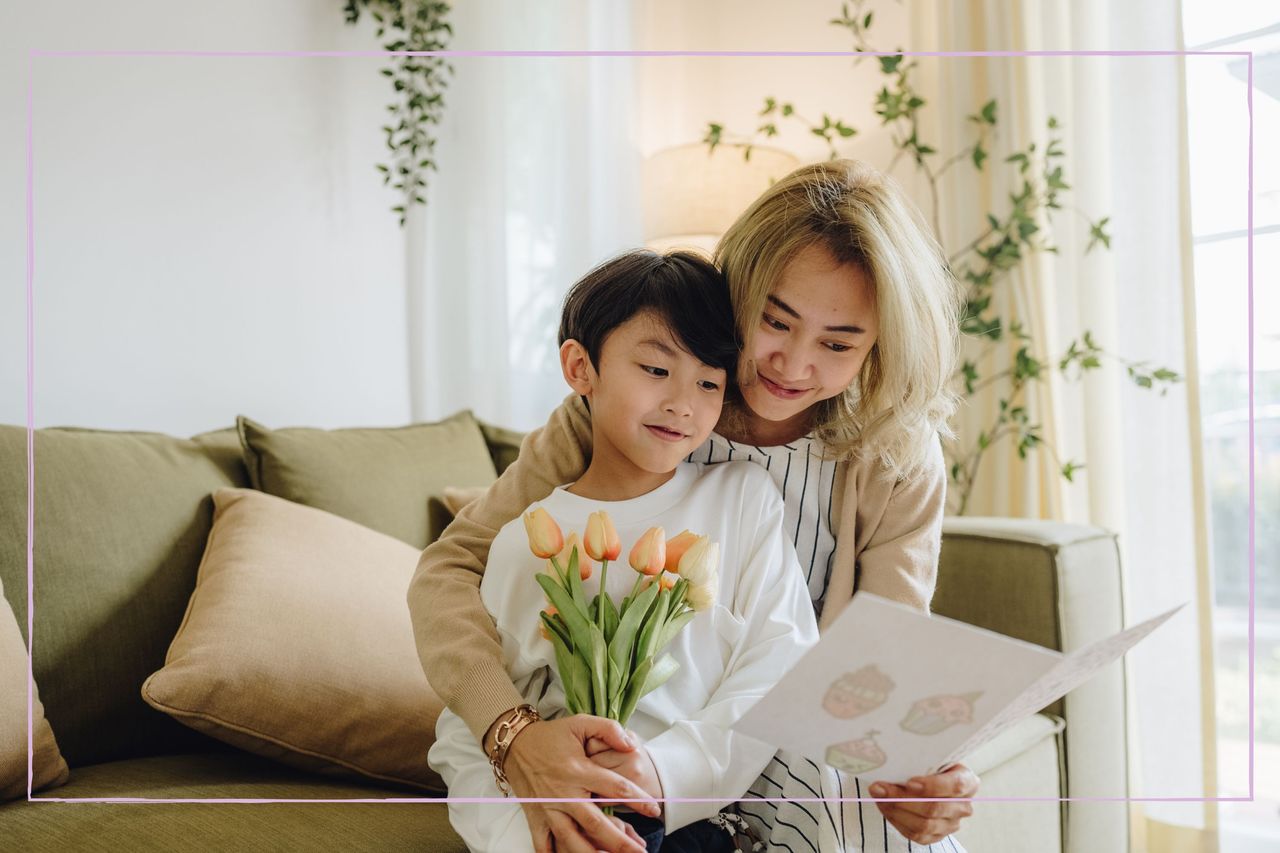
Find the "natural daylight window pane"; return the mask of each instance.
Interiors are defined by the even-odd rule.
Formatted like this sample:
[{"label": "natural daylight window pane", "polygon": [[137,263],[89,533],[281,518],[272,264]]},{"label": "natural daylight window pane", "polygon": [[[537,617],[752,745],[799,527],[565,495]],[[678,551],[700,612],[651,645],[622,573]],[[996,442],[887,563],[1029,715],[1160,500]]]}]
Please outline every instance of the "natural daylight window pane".
[{"label": "natural daylight window pane", "polygon": [[[1191,172],[1192,228],[1197,238],[1227,232],[1242,232],[1248,227],[1248,154],[1246,129],[1249,121],[1247,97],[1248,58],[1236,56],[1189,56],[1186,67]],[[1220,48],[1229,51],[1254,51],[1254,228],[1280,224],[1280,158],[1267,155],[1256,140],[1280,139],[1280,32],[1270,36]]]}]

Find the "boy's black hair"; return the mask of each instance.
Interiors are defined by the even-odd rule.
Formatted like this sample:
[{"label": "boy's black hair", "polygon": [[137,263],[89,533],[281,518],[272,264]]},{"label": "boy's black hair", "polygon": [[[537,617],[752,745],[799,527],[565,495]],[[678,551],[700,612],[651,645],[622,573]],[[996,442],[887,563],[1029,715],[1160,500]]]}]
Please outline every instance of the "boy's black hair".
[{"label": "boy's black hair", "polygon": [[581,343],[597,371],[603,343],[609,334],[641,311],[652,310],[668,325],[680,347],[708,366],[726,370],[731,385],[735,377],[739,348],[727,281],[711,262],[692,252],[676,251],[663,254],[639,248],[602,263],[572,286],[565,298],[559,334],[560,345],[571,338]]}]

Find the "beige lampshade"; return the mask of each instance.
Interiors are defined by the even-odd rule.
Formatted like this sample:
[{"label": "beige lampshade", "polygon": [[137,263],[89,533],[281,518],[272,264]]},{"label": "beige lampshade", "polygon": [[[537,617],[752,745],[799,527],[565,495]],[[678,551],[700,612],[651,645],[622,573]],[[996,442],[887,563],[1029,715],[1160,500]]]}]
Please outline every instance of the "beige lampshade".
[{"label": "beige lampshade", "polygon": [[732,222],[768,187],[800,165],[798,158],[781,149],[758,146],[752,148],[750,159],[744,159],[742,147],[722,145],[709,153],[705,144],[696,143],[661,149],[645,160],[643,170],[643,211],[644,233],[647,245],[662,252],[674,248],[691,248],[709,254],[715,243]]}]

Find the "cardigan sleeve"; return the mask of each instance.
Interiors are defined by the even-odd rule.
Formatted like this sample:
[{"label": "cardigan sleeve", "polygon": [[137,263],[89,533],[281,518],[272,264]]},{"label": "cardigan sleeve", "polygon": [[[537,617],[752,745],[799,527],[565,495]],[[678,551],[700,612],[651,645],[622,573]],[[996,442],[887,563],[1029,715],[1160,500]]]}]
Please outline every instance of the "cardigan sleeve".
[{"label": "cardigan sleeve", "polygon": [[911,479],[898,480],[877,459],[848,462],[841,495],[837,495],[839,521],[833,567],[824,597],[819,624],[824,632],[837,618],[857,590],[864,590],[928,613],[935,586],[947,484],[946,467],[940,440],[935,434],[923,465]]},{"label": "cardigan sleeve", "polygon": [[946,469],[940,440],[934,439],[922,470],[911,480],[894,482],[882,512],[878,512],[877,501],[871,501],[870,511],[879,515],[857,555],[856,588],[909,605],[927,614],[935,587],[947,483]]},{"label": "cardigan sleeve", "polygon": [[525,437],[518,457],[482,497],[463,508],[441,536],[423,551],[406,595],[420,661],[431,686],[447,706],[464,721],[480,742],[497,716],[525,701],[506,670],[499,634],[480,596],[480,585],[492,542],[500,529],[560,485],[574,481],[585,471],[592,446],[589,413],[578,396],[572,394],[552,415],[546,425]]}]

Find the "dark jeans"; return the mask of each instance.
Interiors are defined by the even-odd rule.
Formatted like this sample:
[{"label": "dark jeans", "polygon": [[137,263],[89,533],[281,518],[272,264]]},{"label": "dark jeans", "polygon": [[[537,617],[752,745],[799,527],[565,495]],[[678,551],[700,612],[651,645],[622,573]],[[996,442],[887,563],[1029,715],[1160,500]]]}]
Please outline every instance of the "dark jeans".
[{"label": "dark jeans", "polygon": [[665,835],[664,821],[628,811],[620,811],[615,815],[633,827],[646,845],[648,853],[731,853],[736,849],[730,836],[725,830],[707,820],[699,820],[680,829],[669,836]]}]

